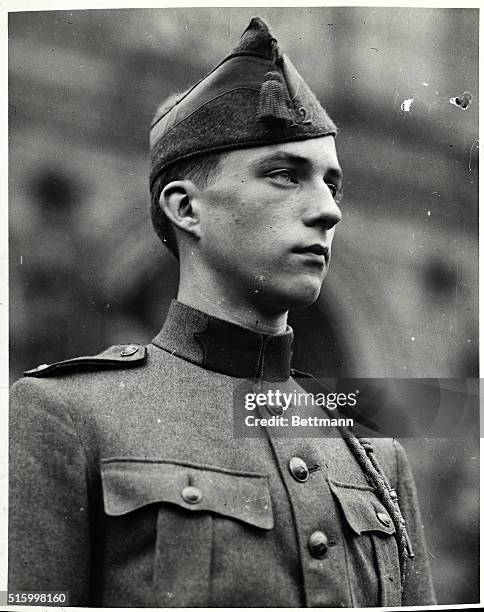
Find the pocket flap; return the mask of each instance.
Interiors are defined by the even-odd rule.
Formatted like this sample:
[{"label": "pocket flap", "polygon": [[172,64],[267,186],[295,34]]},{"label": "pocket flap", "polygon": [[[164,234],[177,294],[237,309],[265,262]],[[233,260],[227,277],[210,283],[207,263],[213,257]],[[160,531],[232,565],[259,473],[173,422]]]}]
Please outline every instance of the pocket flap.
[{"label": "pocket flap", "polygon": [[[106,459],[101,462],[101,472],[105,512],[111,516],[121,516],[147,505],[155,503],[172,503],[191,511],[209,511],[265,529],[272,529],[274,525],[271,501],[267,477],[260,474],[230,471],[217,468],[163,461]],[[187,496],[187,487],[191,487],[191,496]],[[194,488],[197,495],[193,495]]]},{"label": "pocket flap", "polygon": [[337,499],[342,512],[348,524],[355,533],[359,535],[365,532],[375,531],[390,534],[395,533],[395,527],[392,519],[372,488],[363,488],[356,485],[341,483],[329,480],[330,488]]}]

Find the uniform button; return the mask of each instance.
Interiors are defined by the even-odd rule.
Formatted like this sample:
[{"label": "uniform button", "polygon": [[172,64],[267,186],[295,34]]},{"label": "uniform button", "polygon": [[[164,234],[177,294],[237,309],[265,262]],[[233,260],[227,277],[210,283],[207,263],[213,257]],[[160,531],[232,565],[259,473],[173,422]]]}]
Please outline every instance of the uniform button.
[{"label": "uniform button", "polygon": [[182,490],[181,495],[184,501],[190,504],[196,504],[200,502],[202,498],[202,494],[200,490],[196,487],[192,486],[187,486]]},{"label": "uniform button", "polygon": [[127,345],[121,352],[121,356],[126,357],[126,356],[130,356],[136,353],[137,352],[139,347],[138,347],[134,345]]},{"label": "uniform button", "polygon": [[308,547],[311,555],[318,559],[322,559],[326,555],[328,548],[328,541],[327,537],[325,533],[321,531],[316,531],[310,535],[308,542]]},{"label": "uniform button", "polygon": [[307,482],[309,475],[309,471],[307,466],[305,462],[301,458],[297,457],[293,457],[289,463],[289,469],[293,477],[299,482]]},{"label": "uniform button", "polygon": [[275,416],[280,416],[282,415],[284,411],[282,406],[277,404],[275,405],[269,405],[269,403],[266,407],[269,413]]},{"label": "uniform button", "polygon": [[378,519],[384,526],[389,527],[391,524],[391,519],[386,513],[382,512],[377,512],[377,517]]}]

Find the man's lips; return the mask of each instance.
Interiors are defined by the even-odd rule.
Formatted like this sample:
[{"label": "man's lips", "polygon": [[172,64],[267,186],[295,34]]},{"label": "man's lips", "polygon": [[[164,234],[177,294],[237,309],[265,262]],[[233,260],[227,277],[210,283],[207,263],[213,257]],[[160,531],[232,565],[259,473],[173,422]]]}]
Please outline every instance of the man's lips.
[{"label": "man's lips", "polygon": [[299,246],[294,248],[293,252],[297,254],[310,254],[314,255],[318,257],[324,257],[325,260],[327,260],[329,255],[329,247],[316,243],[315,244],[304,246]]}]

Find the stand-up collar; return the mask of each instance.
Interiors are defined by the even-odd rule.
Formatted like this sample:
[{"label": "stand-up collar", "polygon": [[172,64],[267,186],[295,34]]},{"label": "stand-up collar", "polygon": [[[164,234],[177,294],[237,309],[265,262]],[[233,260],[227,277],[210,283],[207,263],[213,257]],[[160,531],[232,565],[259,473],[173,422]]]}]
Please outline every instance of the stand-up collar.
[{"label": "stand-up collar", "polygon": [[289,326],[284,333],[276,335],[261,334],[217,318],[173,300],[163,328],[153,341],[154,345],[184,359],[207,369],[238,378],[262,378],[266,380],[287,380],[290,375],[290,364],[292,356],[293,331]]}]

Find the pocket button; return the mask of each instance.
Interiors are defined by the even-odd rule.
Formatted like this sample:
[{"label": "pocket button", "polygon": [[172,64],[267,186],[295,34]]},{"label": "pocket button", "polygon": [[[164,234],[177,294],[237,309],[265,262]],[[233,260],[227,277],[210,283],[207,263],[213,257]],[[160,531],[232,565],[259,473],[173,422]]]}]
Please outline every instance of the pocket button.
[{"label": "pocket button", "polygon": [[200,502],[202,498],[202,493],[197,487],[193,486],[187,486],[182,490],[181,495],[184,501],[190,504],[196,504]]},{"label": "pocket button", "polygon": [[378,519],[384,526],[389,527],[391,524],[391,519],[386,513],[382,512],[377,512],[377,517]]},{"label": "pocket button", "polygon": [[314,531],[310,536],[308,542],[308,547],[311,555],[318,559],[322,559],[326,555],[328,548],[328,541],[327,537],[325,533],[321,531]]}]

